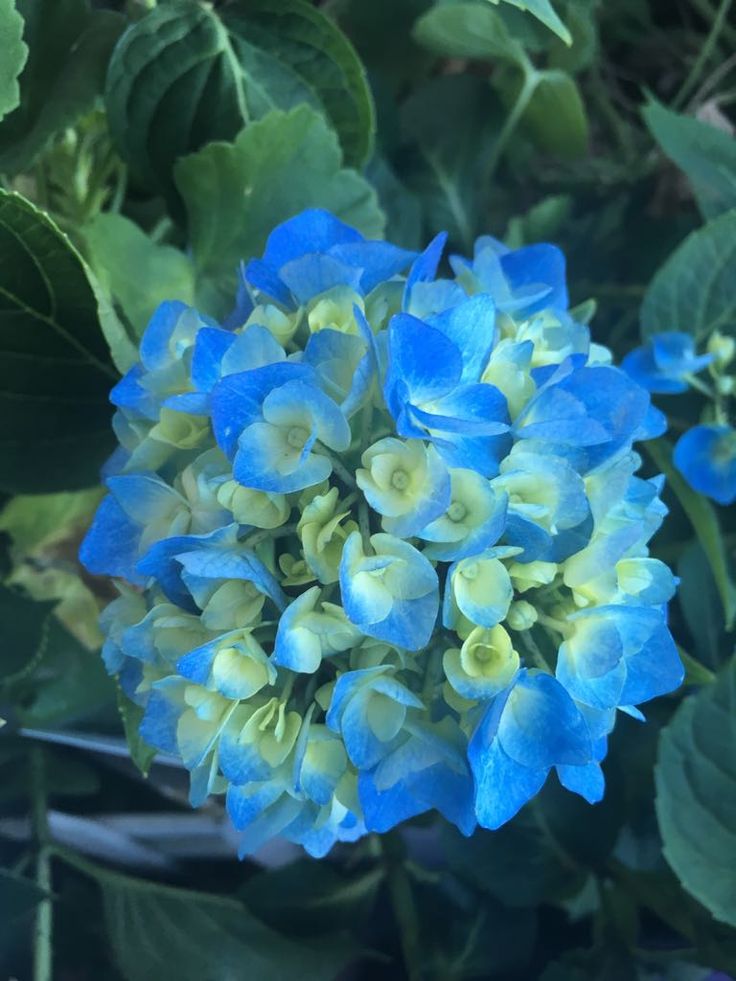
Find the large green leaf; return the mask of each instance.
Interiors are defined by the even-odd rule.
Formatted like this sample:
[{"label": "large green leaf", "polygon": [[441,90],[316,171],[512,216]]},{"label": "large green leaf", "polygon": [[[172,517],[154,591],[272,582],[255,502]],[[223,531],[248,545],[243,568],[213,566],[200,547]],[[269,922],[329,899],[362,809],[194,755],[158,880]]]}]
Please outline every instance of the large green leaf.
[{"label": "large green leaf", "polygon": [[99,468],[111,448],[109,391],[116,378],[98,322],[95,297],[80,257],[52,221],[19,195],[0,192],[0,450],[3,460],[0,488],[13,493],[47,492],[77,489],[97,483]]},{"label": "large green leaf", "polygon": [[213,143],[176,164],[176,183],[187,208],[191,244],[198,276],[205,281],[199,295],[200,303],[216,312],[233,289],[238,263],[260,254],[272,227],[307,207],[326,207],[369,237],[381,237],[385,221],[373,189],[359,173],[342,167],[338,140],[321,115],[307,105],[287,112],[273,111],[263,119],[246,127],[233,143]]},{"label": "large green leaf", "polygon": [[18,0],[18,9],[25,21],[24,37],[29,47],[29,55],[20,79],[20,105],[0,123],[0,172],[13,174],[27,169],[52,136],[74,123],[82,113],[89,109],[102,89],[110,53],[124,25],[123,17],[108,11],[90,11],[87,0]]},{"label": "large green leaf", "polygon": [[733,136],[697,119],[679,114],[670,110],[653,100],[641,110],[646,124],[663,151],[686,175],[691,184],[703,215],[707,220],[736,207],[736,140]]},{"label": "large green leaf", "polygon": [[219,11],[194,0],[174,0],[156,7],[126,32],[115,50],[108,73],[106,98],[110,127],[123,154],[145,183],[168,194],[172,191],[173,162],[212,141],[233,139],[247,122],[262,117],[273,108],[288,109],[306,102],[324,113],[338,132],[346,158],[352,164],[362,164],[370,153],[373,136],[373,106],[362,65],[348,41],[331,21],[304,0],[238,0]]},{"label": "large green leaf", "polygon": [[736,261],[736,209],[714,219],[701,228],[691,233],[669,258],[655,276],[646,293],[641,312],[641,330],[645,338],[662,331],[674,330],[692,333],[699,342],[705,341],[716,328],[724,333],[736,334],[736,277],[733,272]]},{"label": "large green leaf", "polygon": [[[527,11],[534,16],[567,44],[572,44],[572,38],[568,29],[557,14],[549,0],[506,0],[504,1],[523,11]],[[488,0],[493,3],[499,4],[499,0]]]},{"label": "large green leaf", "polygon": [[497,831],[491,832],[479,830],[469,839],[462,838],[454,828],[447,827],[443,833],[444,850],[451,869],[463,878],[507,905],[515,908],[533,906],[569,895],[579,889],[584,879],[584,871],[556,840],[547,826],[538,820],[534,810],[535,804]]},{"label": "large green leaf", "polygon": [[95,878],[102,891],[106,927],[117,965],[125,981],[159,981],[163,978],[175,978],[179,981],[283,981],[297,977],[306,981],[333,981],[346,961],[344,946],[327,944],[312,947],[277,933],[251,915],[241,903],[227,897],[164,886],[115,873],[70,856],[62,856],[81,871]]},{"label": "large green leaf", "polygon": [[9,112],[18,106],[20,99],[20,91],[17,79],[27,59],[28,49],[22,38],[24,23],[16,9],[14,0],[0,0],[0,49],[2,56],[0,63],[0,121]]},{"label": "large green leaf", "polygon": [[191,305],[194,300],[194,271],[191,261],[183,252],[171,246],[157,244],[133,222],[119,214],[101,213],[81,230],[90,264],[100,285],[120,307],[136,339],[140,337],[156,307],[164,300],[180,300]]},{"label": "large green leaf", "polygon": [[419,44],[438,54],[451,57],[520,62],[526,58],[522,45],[510,35],[501,16],[488,5],[475,2],[461,2],[433,7],[419,18],[414,27],[413,34]]},{"label": "large green leaf", "polygon": [[736,861],[736,682],[736,659],[732,659],[714,683],[703,688],[681,705],[670,724],[662,733],[655,777],[657,791],[656,806],[665,857],[686,889],[710,910],[717,919],[736,927],[736,877],[733,872]]}]

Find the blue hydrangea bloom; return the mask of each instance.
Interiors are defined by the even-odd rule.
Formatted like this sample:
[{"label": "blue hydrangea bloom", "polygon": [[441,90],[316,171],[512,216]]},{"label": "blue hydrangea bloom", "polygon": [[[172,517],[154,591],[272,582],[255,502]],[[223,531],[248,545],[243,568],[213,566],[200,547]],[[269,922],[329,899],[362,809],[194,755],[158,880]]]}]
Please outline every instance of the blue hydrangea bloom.
[{"label": "blue hydrangea bloom", "polygon": [[[326,211],[309,210],[274,229],[261,257],[244,262],[234,309],[220,325],[181,303],[162,304],[141,340],[140,360],[112,390],[118,448],[102,474],[108,491],[80,549],[89,572],[114,577],[120,594],[102,614],[105,666],[142,710],[141,736],[190,770],[192,805],[221,795],[246,855],[277,835],[298,843],[314,855],[434,809],[466,834],[504,824],[538,792],[553,769],[563,786],[594,804],[604,794],[603,760],[618,711],[641,718],[637,705],[678,686],[683,672],[665,620],[677,580],[646,548],[664,516],[660,479],[641,480],[633,443],[663,430],[646,389],[675,384],[707,363],[675,336],[663,335],[621,371],[568,309],[564,255],[548,243],[511,250],[489,237],[478,239],[472,260],[451,255],[448,276],[441,275],[445,235],[418,254],[364,237]],[[726,503],[736,497],[733,432],[722,427],[698,427],[679,443],[675,460],[695,487]]]},{"label": "blue hydrangea bloom", "polygon": [[723,505],[729,505],[736,501],[736,430],[726,425],[700,425],[694,427],[680,437],[674,451],[674,462],[693,489]]}]

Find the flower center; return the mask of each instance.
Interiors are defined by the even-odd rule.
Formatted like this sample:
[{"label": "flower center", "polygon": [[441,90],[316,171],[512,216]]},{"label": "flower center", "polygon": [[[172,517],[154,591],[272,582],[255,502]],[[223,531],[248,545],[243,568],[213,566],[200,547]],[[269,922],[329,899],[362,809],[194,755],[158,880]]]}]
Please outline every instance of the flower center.
[{"label": "flower center", "polygon": [[289,429],[287,436],[287,442],[290,447],[300,450],[304,447],[309,435],[308,431],[304,427],[298,426],[294,426]]},{"label": "flower center", "polygon": [[447,516],[451,522],[457,523],[463,521],[467,514],[467,507],[460,501],[452,501],[447,511]]},{"label": "flower center", "polygon": [[406,490],[409,484],[409,476],[405,470],[399,468],[394,471],[391,478],[391,484],[393,488],[399,491],[403,491]]}]

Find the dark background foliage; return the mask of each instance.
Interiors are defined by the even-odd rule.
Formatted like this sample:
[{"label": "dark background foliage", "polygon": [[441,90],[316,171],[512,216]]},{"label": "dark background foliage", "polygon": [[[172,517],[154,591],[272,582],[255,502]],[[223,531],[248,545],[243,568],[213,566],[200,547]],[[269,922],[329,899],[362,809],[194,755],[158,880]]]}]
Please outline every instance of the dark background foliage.
[{"label": "dark background foliage", "polygon": [[308,205],[328,206],[363,230],[413,248],[445,228],[455,249],[468,250],[477,235],[490,233],[515,246],[538,240],[556,240],[567,253],[573,302],[597,339],[623,354],[650,332],[688,330],[702,343],[714,329],[736,332],[736,153],[731,116],[736,90],[736,21],[729,0],[439,0],[234,0],[212,4],[189,0],[0,0],[0,714],[6,721],[0,742],[0,974],[67,981],[384,978],[698,981],[719,972],[736,976],[736,665],[733,660],[735,516],[694,494],[671,467],[671,439],[698,419],[697,395],[666,403],[671,433],[645,450],[645,468],[667,474],[670,516],[653,549],[683,580],[670,617],[688,671],[684,689],[647,707],[647,725],[623,717],[611,741],[605,802],[592,808],[551,782],[507,827],[466,840],[429,817],[385,838],[338,848],[321,863],[282,849],[238,865],[218,808],[189,812],[182,773],[157,763],[135,734],[136,715],[101,667],[96,617],[111,588],[81,572],[75,550],[100,494],[96,473],[113,445],[107,391],[134,357],[136,341],[158,301],[176,296],[218,316],[227,308],[238,260],[258,253],[272,225]]}]

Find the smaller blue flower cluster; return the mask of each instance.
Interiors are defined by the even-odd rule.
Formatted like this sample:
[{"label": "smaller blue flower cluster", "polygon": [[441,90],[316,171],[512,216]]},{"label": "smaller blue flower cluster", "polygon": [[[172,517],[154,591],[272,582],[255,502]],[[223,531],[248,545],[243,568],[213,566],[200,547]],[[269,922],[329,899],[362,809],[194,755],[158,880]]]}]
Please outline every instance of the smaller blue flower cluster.
[{"label": "smaller blue flower cluster", "polygon": [[605,790],[601,764],[619,710],[641,719],[637,705],[678,686],[683,673],[665,618],[676,583],[668,568],[648,555],[647,543],[664,516],[659,479],[641,480],[633,441],[661,433],[664,424],[644,389],[618,368],[568,309],[564,259],[558,248],[541,244],[510,251],[491,238],[478,239],[473,259],[450,256],[451,276],[438,276],[445,238],[418,254],[365,238],[324,211],[307,211],[273,230],[262,257],[245,266],[236,307],[222,325],[177,302],[159,308],[140,343],[140,360],[112,390],[119,447],[106,468],[107,491],[80,553],[89,571],[116,577],[120,595],[103,614],[106,666],[144,711],[141,734],[148,743],[181,759],[191,772],[192,804],[222,792],[245,854],[280,834],[320,856],[331,847],[435,808],[467,834],[506,823],[554,772],[565,787],[595,803]]},{"label": "smaller blue flower cluster", "polygon": [[[692,488],[724,506],[736,502],[736,430],[729,421],[728,402],[736,393],[736,377],[727,373],[736,355],[736,339],[714,332],[709,339],[707,353],[697,356],[692,335],[673,331],[654,335],[649,343],[632,351],[622,362],[623,369],[642,386],[652,393],[679,394],[693,388],[705,395],[711,403],[706,412],[706,421],[689,429],[679,439],[674,450],[674,462]],[[713,384],[709,385],[696,376],[707,367]]]}]

